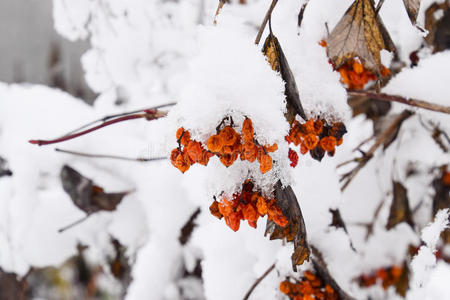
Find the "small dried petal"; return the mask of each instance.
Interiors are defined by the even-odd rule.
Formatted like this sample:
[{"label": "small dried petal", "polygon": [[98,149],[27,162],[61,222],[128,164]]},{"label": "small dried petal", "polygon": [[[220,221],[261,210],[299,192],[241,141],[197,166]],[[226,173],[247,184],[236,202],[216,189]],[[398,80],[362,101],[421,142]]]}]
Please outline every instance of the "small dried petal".
[{"label": "small dried petal", "polygon": [[188,144],[186,148],[187,149],[187,153],[189,157],[192,161],[196,162],[200,161],[203,157],[203,147],[202,147],[200,142],[195,141],[191,140]]}]

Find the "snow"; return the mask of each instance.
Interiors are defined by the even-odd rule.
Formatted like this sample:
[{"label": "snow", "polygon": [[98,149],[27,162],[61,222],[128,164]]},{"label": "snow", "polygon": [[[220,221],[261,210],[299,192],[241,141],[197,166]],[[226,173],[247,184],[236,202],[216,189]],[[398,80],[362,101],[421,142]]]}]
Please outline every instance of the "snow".
[{"label": "snow", "polygon": [[[344,289],[358,299],[398,299],[393,289],[385,291],[379,286],[362,290],[353,279],[377,269],[403,263],[409,246],[425,242],[411,264],[414,275],[409,299],[445,299],[449,293],[446,283],[450,268],[433,256],[447,216],[443,211],[429,227],[433,190],[429,187],[436,174],[432,169],[448,163],[450,156],[442,152],[420,121],[432,121],[448,131],[448,115],[415,109],[416,114],[405,121],[396,141],[386,151],[378,150],[345,191],[341,193],[339,176],[355,164],[337,169],[337,164],[360,155],[352,149],[373,134],[372,122],[361,116],[351,119],[346,92],[319,42],[326,37],[326,22],[331,30],[352,1],[315,0],[308,3],[300,31],[296,27],[298,10],[303,1],[279,1],[271,19],[272,30],[279,40],[297,82],[302,103],[309,118],[319,116],[329,121],[344,121],[348,131],[334,157],[326,157],[319,163],[308,155],[300,156],[297,168],[290,168],[287,156],[289,146],[283,138],[290,128],[284,118],[285,105],[284,84],[281,76],[272,70],[261,51],[268,29],[263,35],[260,45],[253,44],[256,33],[269,4],[265,1],[249,0],[247,5],[226,4],[217,19],[217,25],[212,24],[218,1],[189,0],[183,1],[74,1],[54,0],[54,27],[69,40],[89,39],[92,47],[82,58],[86,81],[100,95],[91,107],[59,90],[36,85],[0,85],[0,156],[6,158],[14,176],[0,179],[0,268],[23,276],[30,267],[57,266],[75,254],[77,242],[88,245],[88,259],[103,262],[110,251],[109,238],[114,235],[125,247],[133,262],[132,281],[125,299],[179,299],[183,290],[194,299],[241,299],[256,279],[275,263],[275,269],[254,290],[251,299],[280,299],[279,282],[290,276],[297,278],[312,265],[308,262],[301,266],[297,274],[292,271],[290,258],[294,246],[264,237],[265,218],[259,220],[256,230],[243,223],[236,233],[208,213],[213,195],[230,194],[241,188],[243,181],[250,177],[265,194],[269,195],[278,180],[292,185],[302,210],[310,243],[322,252],[331,274]],[[169,113],[166,118],[149,122],[142,120],[124,122],[62,144],[61,148],[91,153],[115,154],[130,157],[167,157],[176,144],[175,132],[181,126],[190,131],[192,138],[202,142],[216,132],[216,127],[224,117],[231,116],[238,132],[246,116],[252,119],[257,140],[262,144],[278,144],[279,150],[271,155],[276,162],[272,170],[262,175],[257,164],[238,160],[228,169],[214,156],[207,166],[194,165],[183,175],[166,160],[146,164],[111,160],[91,159],[53,152],[52,146],[38,148],[26,142],[32,138],[50,138],[106,115],[176,101],[177,105],[165,108]],[[450,51],[424,54],[416,68],[405,67],[381,91],[445,105],[449,104],[447,88]],[[66,163],[109,191],[135,190],[112,212],[97,213],[83,223],[59,235],[58,229],[84,216],[61,187],[58,171]],[[387,1],[380,13],[399,50],[400,59],[407,64],[409,53],[419,47],[422,35],[411,24],[400,1]],[[416,228],[401,224],[387,232],[385,227],[392,198],[392,180],[401,181],[407,188]],[[191,238],[185,246],[178,243],[180,229],[199,206],[201,211]],[[339,208],[349,233],[331,226],[330,208]],[[202,268],[202,280],[181,277],[184,269],[192,270],[199,258]],[[418,171],[414,176],[406,174],[406,167],[413,164]],[[366,224],[373,221],[373,234],[366,239]],[[411,108],[395,103],[392,112]],[[422,7],[418,24],[424,23]],[[362,150],[372,146],[370,141]]]}]

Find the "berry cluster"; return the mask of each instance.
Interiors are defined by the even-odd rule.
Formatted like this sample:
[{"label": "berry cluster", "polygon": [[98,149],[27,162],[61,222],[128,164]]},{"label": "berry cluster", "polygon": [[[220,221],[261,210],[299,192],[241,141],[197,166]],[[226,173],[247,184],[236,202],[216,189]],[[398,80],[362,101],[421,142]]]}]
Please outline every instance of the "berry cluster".
[{"label": "berry cluster", "polygon": [[[289,134],[285,138],[288,143],[292,143],[296,146],[300,145],[300,153],[305,155],[308,151],[314,159],[321,161],[326,151],[329,156],[333,156],[335,152],[335,147],[341,145],[343,141],[343,135],[347,132],[345,125],[341,122],[336,123],[331,126],[326,124],[323,120],[318,118],[316,119],[310,119],[302,125],[296,120],[292,125]],[[298,155],[294,150],[290,149],[288,156],[291,161],[291,166],[296,167],[298,160]]]},{"label": "berry cluster", "polygon": [[[370,81],[376,80],[378,79],[377,74],[375,74],[369,70],[365,69],[363,65],[358,58],[348,60],[345,64],[336,69],[340,73],[342,82],[347,85],[347,88],[357,90],[363,89],[366,84]],[[390,75],[390,70],[382,65],[380,74],[383,78]],[[326,40],[322,40],[319,44],[320,46],[325,47],[327,46]],[[330,60],[328,62],[334,66],[333,62]]]},{"label": "berry cluster", "polygon": [[388,287],[396,285],[400,278],[404,270],[403,266],[391,266],[393,267],[381,268],[377,270],[377,271],[373,273],[368,275],[364,274],[359,277],[359,282],[360,286],[365,287],[369,287],[374,285],[378,282],[381,282],[383,288],[385,291]]},{"label": "berry cluster", "polygon": [[[355,59],[350,59],[343,65],[337,69],[341,76],[341,81],[347,85],[348,89],[352,89],[357,90],[363,89],[366,84],[370,81],[377,80],[377,75],[366,69],[359,61]],[[390,71],[386,67],[382,66],[380,75],[383,77],[390,76]]]},{"label": "berry cluster", "polygon": [[230,125],[225,126],[221,129],[217,128],[217,134],[210,136],[206,143],[207,151],[200,141],[191,140],[189,132],[182,127],[178,129],[176,135],[179,147],[172,150],[171,155],[171,163],[183,173],[189,169],[192,164],[199,163],[203,165],[207,165],[211,157],[216,155],[224,166],[229,167],[236,161],[239,156],[241,160],[246,160],[251,162],[258,161],[260,165],[260,172],[265,173],[272,169],[273,163],[272,157],[267,153],[275,152],[278,148],[277,144],[261,146],[254,137],[254,131],[252,121],[246,117],[242,127],[242,134],[240,134]]},{"label": "berry cluster", "polygon": [[304,271],[304,277],[299,281],[293,283],[288,280],[282,281],[280,284],[280,290],[283,294],[288,295],[290,299],[295,300],[312,300],[316,299],[327,300],[338,300],[338,295],[334,290],[329,284],[325,284],[321,279],[310,271]]},{"label": "berry cluster", "polygon": [[232,199],[228,199],[223,196],[219,203],[216,199],[211,205],[210,208],[210,213],[220,219],[224,218],[226,223],[233,231],[237,231],[239,229],[241,220],[247,220],[249,225],[254,228],[256,228],[258,218],[267,215],[268,219],[283,227],[284,227],[289,223],[280,208],[276,206],[276,199],[269,199],[262,196],[260,192],[254,191],[254,185],[250,180],[246,180],[243,185],[241,193],[234,193]]}]

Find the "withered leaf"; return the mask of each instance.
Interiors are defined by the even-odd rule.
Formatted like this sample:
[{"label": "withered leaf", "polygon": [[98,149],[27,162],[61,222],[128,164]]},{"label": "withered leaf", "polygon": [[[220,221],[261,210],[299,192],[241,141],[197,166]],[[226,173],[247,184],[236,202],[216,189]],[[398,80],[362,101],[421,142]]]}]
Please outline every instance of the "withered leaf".
[{"label": "withered leaf", "polygon": [[416,21],[419,10],[421,0],[403,0],[405,7],[412,24],[416,25]]},{"label": "withered leaf", "polygon": [[380,51],[385,49],[391,52],[396,50],[393,43],[379,16],[375,12],[373,0],[355,0],[338,23],[329,36],[327,40],[327,45],[328,55],[337,69],[348,60],[357,57],[361,60],[365,68],[380,74],[382,65],[381,64]]},{"label": "withered leaf", "polygon": [[3,271],[0,267],[0,300],[25,300],[26,298],[27,285],[25,280],[19,278],[16,274]]},{"label": "withered leaf", "polygon": [[307,241],[306,227],[304,221],[301,210],[294,192],[290,186],[283,188],[280,180],[278,181],[275,188],[276,205],[281,208],[283,214],[288,220],[288,224],[285,228],[280,226],[271,221],[267,222],[265,235],[270,235],[270,239],[285,239],[289,242],[294,242],[294,252],[291,257],[293,270],[297,271],[296,265],[302,265],[305,260],[309,261],[310,251]]},{"label": "withered leaf", "polygon": [[301,104],[298,90],[296,82],[293,74],[290,68],[286,58],[278,41],[276,37],[270,32],[265,41],[263,48],[263,52],[266,56],[273,70],[280,73],[285,83],[285,91],[287,111],[286,116],[287,120],[291,123],[294,121],[296,113],[297,114],[306,120],[306,115]]},{"label": "withered leaf", "polygon": [[403,297],[405,297],[407,292],[409,288],[409,270],[408,263],[406,262],[404,262],[401,275],[395,284],[395,288],[397,293]]},{"label": "withered leaf", "polygon": [[62,169],[60,175],[63,187],[63,188],[70,196],[74,204],[79,208],[88,214],[91,214],[100,211],[114,211],[125,195],[129,194],[129,192],[109,193],[105,193],[103,189],[93,183],[93,181],[87,178],[69,166],[65,165]]},{"label": "withered leaf", "polygon": [[401,222],[405,222],[413,228],[414,224],[412,218],[412,214],[409,205],[406,188],[399,182],[393,181],[393,198],[387,223],[386,227],[387,231],[391,229]]}]

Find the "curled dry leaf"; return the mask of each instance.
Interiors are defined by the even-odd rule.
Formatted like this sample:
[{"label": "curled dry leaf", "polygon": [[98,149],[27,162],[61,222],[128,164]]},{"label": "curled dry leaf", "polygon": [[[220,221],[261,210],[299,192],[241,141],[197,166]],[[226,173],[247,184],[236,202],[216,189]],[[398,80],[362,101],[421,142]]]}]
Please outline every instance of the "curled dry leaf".
[{"label": "curled dry leaf", "polygon": [[294,252],[291,257],[293,270],[297,271],[296,265],[302,265],[305,260],[309,261],[310,252],[307,240],[306,228],[300,207],[291,186],[283,187],[279,180],[275,187],[275,197],[277,200],[276,205],[281,208],[283,214],[288,220],[288,224],[286,227],[282,227],[276,224],[272,221],[268,221],[266,227],[265,235],[270,235],[270,239],[286,239],[286,241],[294,243]]},{"label": "curled dry leaf", "polygon": [[403,0],[406,10],[411,21],[411,23],[415,25],[416,23],[417,16],[419,11],[420,5],[421,0]]},{"label": "curled dry leaf", "polygon": [[387,223],[386,227],[387,231],[391,229],[401,222],[405,222],[413,228],[414,228],[414,225],[407,195],[407,191],[405,187],[399,182],[393,181],[393,198]]},{"label": "curled dry leaf", "polygon": [[373,0],[355,0],[328,37],[327,44],[328,56],[332,61],[336,69],[340,67],[347,61],[353,58],[358,57],[362,62],[365,68],[374,72],[380,74],[382,67],[380,55],[380,51],[384,49],[393,52],[395,48],[393,43],[379,16],[375,12]]},{"label": "curled dry leaf", "polygon": [[105,211],[114,211],[125,195],[129,194],[131,192],[105,193],[101,187],[94,185],[93,181],[87,178],[69,166],[65,165],[62,169],[60,175],[63,187],[63,188],[70,196],[74,204],[80,209],[89,214],[104,210]]},{"label": "curled dry leaf", "polygon": [[301,103],[297,86],[294,76],[290,68],[286,58],[276,37],[271,33],[270,33],[266,39],[263,48],[263,52],[266,56],[269,63],[274,71],[276,71],[280,73],[285,83],[285,90],[286,102],[287,110],[286,117],[291,124],[295,119],[295,115],[297,114],[306,120],[306,116]]}]

